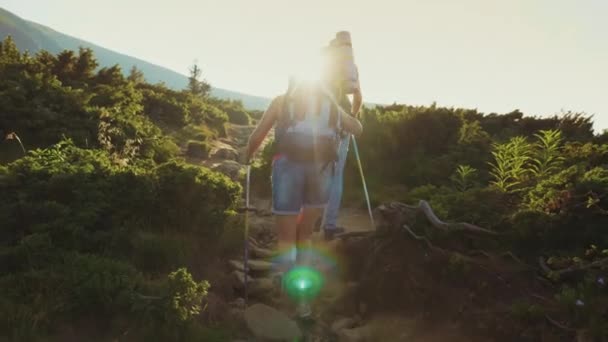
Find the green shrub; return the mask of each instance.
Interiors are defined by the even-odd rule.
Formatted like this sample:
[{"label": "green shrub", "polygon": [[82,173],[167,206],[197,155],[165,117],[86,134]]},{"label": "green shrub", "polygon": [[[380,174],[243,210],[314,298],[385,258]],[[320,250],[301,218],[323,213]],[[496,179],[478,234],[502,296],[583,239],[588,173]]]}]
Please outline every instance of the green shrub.
[{"label": "green shrub", "polygon": [[181,151],[179,147],[175,142],[168,138],[161,138],[154,146],[154,161],[157,163],[163,163],[168,161],[174,158],[179,155]]},{"label": "green shrub", "polygon": [[608,335],[608,323],[605,318],[608,313],[608,295],[606,286],[598,280],[606,278],[599,276],[597,272],[592,272],[586,276],[584,280],[575,285],[563,285],[561,291],[555,296],[562,309],[568,314],[568,320],[574,328],[587,330],[588,336],[594,340],[600,341]]},{"label": "green shrub", "polygon": [[206,142],[200,141],[189,141],[187,145],[187,155],[191,157],[205,159],[209,157],[209,154],[211,149],[210,145]]},{"label": "green shrub", "polygon": [[216,99],[212,103],[227,114],[229,122],[240,125],[249,125],[251,118],[248,112],[244,108],[240,101],[222,100]]},{"label": "green shrub", "polygon": [[252,192],[259,196],[269,196],[271,193],[271,184],[270,179],[272,171],[272,160],[276,150],[276,145],[274,140],[270,140],[261,152],[256,160],[252,163],[251,172],[251,187]]},{"label": "green shrub", "polygon": [[244,111],[236,110],[229,110],[228,112],[229,122],[240,125],[247,125],[251,124],[251,119],[248,113]]},{"label": "green shrub", "polygon": [[140,233],[135,237],[132,246],[132,256],[134,265],[144,272],[152,274],[163,273],[180,266],[184,265],[189,253],[187,246],[181,239],[173,237],[167,234]]},{"label": "green shrub", "polygon": [[87,316],[108,317],[129,309],[133,292],[141,280],[139,273],[131,266],[122,262],[98,256],[73,253],[63,253],[60,261],[42,268],[27,270],[21,273],[7,274],[0,278],[0,287],[4,297],[0,307],[0,331],[7,332],[25,325],[33,331],[44,331],[52,328],[54,322],[67,321],[83,315]]},{"label": "green shrub", "polygon": [[210,138],[208,134],[201,132],[199,133],[198,133],[194,136],[194,140],[199,141],[206,141],[210,140]]},{"label": "green shrub", "polygon": [[187,336],[191,336],[196,332],[193,320],[203,309],[202,304],[203,300],[207,295],[210,284],[206,281],[196,282],[188,271],[183,267],[169,274],[167,278],[161,282],[147,286],[155,294],[151,296],[137,296],[131,309],[133,314],[139,317],[140,324],[139,328],[140,334],[162,340],[183,340]]},{"label": "green shrub", "polygon": [[229,210],[234,209],[241,192],[241,186],[222,174],[211,171],[207,169],[170,161],[156,169],[159,202],[156,211],[157,225],[166,229],[188,231],[196,231],[217,237],[221,231]]}]

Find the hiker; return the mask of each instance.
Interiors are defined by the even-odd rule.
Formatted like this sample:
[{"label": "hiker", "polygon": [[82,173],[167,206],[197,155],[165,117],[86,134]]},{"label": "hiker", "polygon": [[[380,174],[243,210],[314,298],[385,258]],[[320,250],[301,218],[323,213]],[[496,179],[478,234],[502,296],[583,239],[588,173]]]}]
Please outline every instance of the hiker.
[{"label": "hiker", "polygon": [[[332,240],[336,234],[344,233],[345,229],[337,225],[338,216],[343,192],[343,174],[348,153],[351,134],[343,130],[340,135],[340,141],[338,153],[338,160],[331,183],[329,199],[324,213],[323,220],[319,219],[316,224],[316,231],[323,225],[324,236],[327,241]],[[358,77],[357,76],[355,85],[351,91],[353,99],[351,103],[346,93],[343,90],[339,96],[340,104],[345,111],[356,117],[362,107],[363,99]],[[326,62],[326,68],[332,68],[331,57]],[[330,44],[330,45],[338,43],[334,39]],[[358,75],[358,71],[355,68],[355,71]]]},{"label": "hiker", "polygon": [[[272,211],[276,218],[276,225],[280,255],[279,266],[281,272],[286,272],[296,265],[310,265],[307,254],[297,252],[310,249],[313,228],[316,221],[322,214],[327,204],[332,177],[338,162],[338,145],[342,131],[357,135],[361,133],[362,127],[359,121],[340,107],[336,98],[340,93],[333,78],[340,77],[335,73],[326,73],[319,82],[305,83],[291,78],[286,94],[274,98],[250,136],[245,154],[245,163],[249,161],[270,130],[274,126],[277,151],[272,164]],[[305,302],[300,302],[297,309],[299,317],[309,317],[311,313],[309,304]]]}]

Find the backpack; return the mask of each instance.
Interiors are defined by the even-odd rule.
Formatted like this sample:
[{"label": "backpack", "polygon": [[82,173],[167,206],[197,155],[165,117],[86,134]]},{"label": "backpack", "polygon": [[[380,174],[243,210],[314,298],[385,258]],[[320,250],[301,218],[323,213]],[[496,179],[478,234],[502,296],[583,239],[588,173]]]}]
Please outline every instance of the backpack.
[{"label": "backpack", "polygon": [[338,160],[338,149],[340,141],[341,123],[336,100],[331,92],[318,83],[313,84],[299,83],[290,85],[289,89],[283,97],[282,107],[275,130],[275,140],[278,153],[284,155],[291,160],[305,162],[316,162],[327,164]]}]

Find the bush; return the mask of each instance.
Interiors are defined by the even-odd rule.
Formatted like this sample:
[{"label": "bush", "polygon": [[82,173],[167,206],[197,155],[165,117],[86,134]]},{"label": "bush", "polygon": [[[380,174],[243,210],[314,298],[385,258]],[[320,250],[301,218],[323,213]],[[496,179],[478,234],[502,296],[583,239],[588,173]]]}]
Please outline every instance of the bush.
[{"label": "bush", "polygon": [[245,110],[241,102],[237,101],[224,100],[214,99],[213,104],[226,113],[228,117],[228,121],[234,124],[243,125],[249,125],[251,120],[249,113]]},{"label": "bush", "polygon": [[0,218],[3,228],[0,237],[0,268],[5,271],[0,277],[0,290],[4,295],[0,302],[0,330],[13,339],[29,338],[50,333],[53,326],[91,316],[101,324],[119,316],[134,320],[138,317],[127,315],[139,293],[162,296],[163,291],[171,299],[161,306],[161,316],[173,323],[191,320],[199,308],[197,302],[206,292],[207,285],[194,285],[184,271],[174,274],[164,290],[148,290],[143,279],[150,279],[184,263],[189,251],[177,233],[195,232],[212,244],[217,240],[240,195],[241,187],[222,175],[206,169],[173,161],[159,166],[117,166],[106,151],[80,149],[70,141],[64,141],[48,149],[31,151],[27,156],[0,169],[0,192],[6,195],[0,197]]},{"label": "bush", "polygon": [[154,146],[154,161],[157,163],[163,163],[168,161],[177,156],[181,152],[179,146],[175,142],[168,138],[162,137]]},{"label": "bush", "polygon": [[161,340],[183,340],[187,336],[193,334],[193,319],[203,310],[202,303],[208,292],[210,285],[207,281],[196,282],[188,271],[183,267],[169,274],[165,280],[159,283],[153,284],[148,288],[157,295],[151,296],[138,296],[133,305],[132,311],[140,320],[140,333],[145,337]]},{"label": "bush", "polygon": [[184,265],[189,253],[189,251],[185,243],[180,239],[167,234],[140,233],[134,239],[132,246],[132,257],[133,263],[136,267],[144,272],[152,274],[164,273],[179,266]]},{"label": "bush", "polygon": [[53,322],[75,319],[80,316],[110,317],[118,313],[129,310],[132,293],[142,279],[139,273],[131,266],[122,262],[98,256],[74,253],[62,253],[59,261],[40,268],[32,269],[19,273],[6,274],[0,278],[0,287],[3,293],[3,299],[0,303],[0,331],[18,333],[15,328],[20,327],[29,329],[33,332],[40,332],[53,328]]},{"label": "bush", "polygon": [[240,125],[249,125],[251,122],[251,118],[250,118],[248,113],[244,111],[236,110],[229,110],[228,112],[229,122]]},{"label": "bush", "polygon": [[202,168],[175,162],[170,162],[159,167],[156,171],[158,185],[157,196],[161,199],[157,204],[157,225],[165,229],[191,231],[196,231],[206,235],[217,237],[222,231],[224,220],[229,216],[229,210],[234,209],[242,190],[240,185],[232,181],[225,175]]},{"label": "bush", "polygon": [[195,158],[205,159],[209,157],[209,155],[211,148],[209,144],[205,142],[201,141],[189,141],[187,145],[187,152],[186,152],[188,156]]}]

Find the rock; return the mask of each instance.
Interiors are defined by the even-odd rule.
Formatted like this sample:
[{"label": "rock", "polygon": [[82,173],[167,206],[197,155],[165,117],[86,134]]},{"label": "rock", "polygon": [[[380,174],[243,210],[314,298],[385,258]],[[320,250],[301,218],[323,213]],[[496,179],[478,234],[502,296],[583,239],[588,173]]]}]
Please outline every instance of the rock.
[{"label": "rock", "polygon": [[254,280],[251,285],[251,293],[256,294],[271,294],[275,289],[275,285],[274,281],[270,278],[257,278],[259,279],[254,279]]},{"label": "rock", "polygon": [[341,331],[345,329],[349,329],[353,327],[357,324],[358,320],[357,318],[341,318],[334,322],[331,326],[331,331],[335,333],[335,334],[339,334],[340,332]]},{"label": "rock", "polygon": [[210,157],[216,159],[221,159],[237,161],[238,159],[238,152],[232,147],[228,145],[227,145],[220,147],[212,151]]},{"label": "rock", "polygon": [[244,315],[247,326],[257,339],[266,339],[272,341],[292,341],[298,339],[303,335],[297,324],[283,313],[273,308],[263,304],[255,304],[246,309]]},{"label": "rock", "polygon": [[232,322],[244,322],[244,315],[245,309],[233,308],[229,310],[230,318]]},{"label": "rock", "polygon": [[[232,274],[237,286],[242,287],[244,287],[245,281],[245,276],[244,272],[237,270],[235,270]],[[253,282],[253,278],[251,276],[247,276],[248,285],[249,284]]]},{"label": "rock", "polygon": [[204,320],[209,323],[216,323],[221,321],[225,321],[227,317],[230,313],[230,308],[229,304],[224,301],[220,296],[212,292],[209,292],[205,300],[205,305],[206,309],[202,313],[201,315]]},{"label": "rock", "polygon": [[250,250],[255,257],[262,258],[271,258],[275,255],[274,254],[271,250],[264,248],[258,247],[252,243],[250,243]]},{"label": "rock", "polygon": [[240,309],[245,309],[246,305],[245,300],[244,298],[238,298],[228,304],[233,308]]},{"label": "rock", "polygon": [[219,138],[218,141],[222,143],[233,147],[233,149],[236,145],[235,142],[231,140],[228,138]]},{"label": "rock", "polygon": [[223,173],[229,177],[233,180],[238,180],[240,171],[242,167],[242,165],[235,161],[231,160],[226,160],[219,163],[212,165],[211,168],[212,170]]},{"label": "rock", "polygon": [[[264,294],[272,294],[275,289],[275,283],[272,279],[267,277],[255,278],[248,276],[247,279],[249,281],[247,282],[249,294],[255,294],[259,295]],[[239,289],[243,289],[245,285],[245,281],[244,272],[236,270],[232,273],[234,278],[234,286]]]},{"label": "rock", "polygon": [[[248,264],[248,271],[255,272],[269,272],[272,268],[272,263],[265,261],[253,259],[248,261],[247,266]],[[242,261],[234,260],[230,260],[229,263],[232,268],[236,270],[244,272],[244,264]]]},{"label": "rock", "polygon": [[249,243],[254,246],[257,247],[261,248],[260,242],[257,241],[254,237],[250,236],[248,238]]},{"label": "rock", "polygon": [[355,328],[349,329],[345,329],[341,330],[338,334],[338,342],[356,342],[371,341],[371,328],[367,326],[362,326]]},{"label": "rock", "polygon": [[367,312],[367,308],[368,308],[366,303],[359,303],[358,311],[360,315],[365,316],[365,315]]}]

